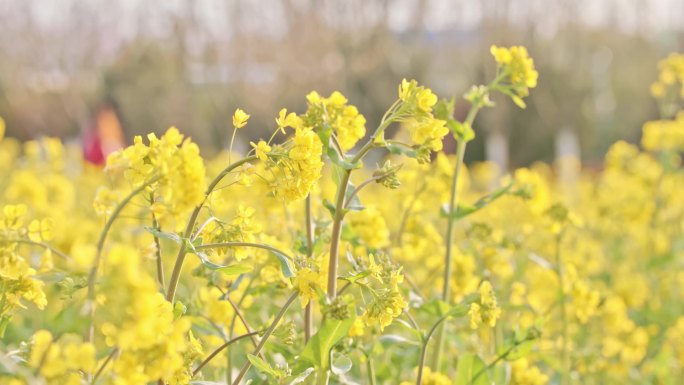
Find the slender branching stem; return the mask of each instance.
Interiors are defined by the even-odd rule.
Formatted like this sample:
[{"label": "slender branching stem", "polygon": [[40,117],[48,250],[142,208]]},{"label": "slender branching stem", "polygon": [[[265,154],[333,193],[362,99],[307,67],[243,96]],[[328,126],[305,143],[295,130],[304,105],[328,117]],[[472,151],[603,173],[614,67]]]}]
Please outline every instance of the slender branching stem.
[{"label": "slender branching stem", "polygon": [[448,314],[438,319],[436,323],[432,327],[429,331],[427,335],[423,338],[417,374],[416,385],[422,385],[422,377],[426,359],[427,354],[427,350],[428,344],[433,335],[437,330],[450,316]]},{"label": "slender branching stem", "polygon": [[[156,259],[157,277],[158,281],[162,290],[164,290],[166,285],[165,282],[163,265],[161,245],[159,238],[155,234],[153,237],[156,250],[155,251],[156,255]],[[152,212],[152,225],[155,230],[160,231],[160,227],[155,215]]]},{"label": "slender branching stem", "polygon": [[[272,334],[275,330],[278,324],[290,306],[298,296],[298,292],[294,292],[280,310],[271,324],[268,329],[263,336],[259,344],[252,353],[253,355],[257,356],[261,351]],[[241,380],[242,380],[251,366],[251,362],[247,360],[240,372],[231,385],[239,385]]]},{"label": "slender branching stem", "polygon": [[373,182],[375,182],[387,176],[390,173],[383,173],[383,174],[373,176],[373,177],[369,178],[363,182],[350,193],[348,197],[344,206],[346,210],[350,205],[353,199],[359,192],[362,189],[368,185]]},{"label": "slender branching stem", "polygon": [[[459,185],[466,147],[467,141],[460,139],[457,144],[456,162],[452,178],[451,185],[450,198],[447,215],[447,229],[445,237],[445,258],[442,296],[442,300],[448,303],[451,301],[451,285],[452,265],[453,243],[453,236],[455,221],[453,217],[457,209],[459,201],[458,186]],[[442,356],[445,343],[445,335],[446,323],[439,328],[437,339],[437,344],[433,358],[433,369],[439,371],[441,367]],[[471,127],[480,108],[480,106],[473,104],[463,124]]]},{"label": "slender branching stem", "polygon": [[[307,258],[311,259],[313,255],[314,239],[314,235],[311,194],[306,196],[305,205],[305,219],[307,247]],[[311,337],[313,332],[313,309],[311,301],[309,301],[304,310],[304,342],[307,343]]]},{"label": "slender branching stem", "polygon": [[328,280],[327,292],[329,297],[335,298],[337,294],[337,277],[338,265],[339,245],[341,234],[342,223],[344,216],[344,204],[347,186],[351,176],[351,170],[344,170],[338,186],[337,196],[331,236],[331,243],[329,257]]},{"label": "slender branching stem", "polygon": [[[211,194],[217,186],[226,176],[239,167],[244,165],[257,159],[256,155],[253,155],[232,163],[216,176],[208,186],[206,191],[204,200],[198,205],[194,209],[188,222],[185,230],[184,237],[189,239],[192,235],[195,224],[202,208]],[[166,295],[166,299],[170,302],[174,302],[177,288],[186,254],[185,245],[180,245],[179,250],[177,255]]]},{"label": "slender branching stem", "polygon": [[50,245],[42,242],[33,241],[29,239],[21,239],[11,240],[2,240],[3,243],[16,243],[30,245],[40,247],[50,251],[51,252],[66,260],[73,260],[73,258]]},{"label": "slender branching stem", "polygon": [[375,372],[374,363],[370,354],[365,353],[366,357],[367,373],[368,375],[369,385],[376,385],[376,376]]},{"label": "slender branching stem", "polygon": [[105,360],[100,366],[95,373],[90,383],[95,384],[100,375],[101,375],[108,364],[118,352],[118,348],[114,347],[112,350],[107,356]]},{"label": "slender branching stem", "polygon": [[[219,286],[214,286],[222,292],[222,297],[230,304],[234,311],[237,318],[239,318],[248,333],[252,333],[253,330],[251,329],[244,316],[244,315],[240,309],[239,305],[234,302],[230,297],[229,293],[222,290]],[[255,347],[258,345],[258,341],[254,335],[251,335],[252,342]],[[263,356],[260,358],[264,358]]]},{"label": "slender branching stem", "polygon": [[[229,346],[226,350],[227,365],[226,376],[226,383],[231,385],[232,381],[232,356],[231,347]],[[248,282],[241,296],[236,305],[239,309],[245,300],[250,289],[255,281],[252,277]],[[229,328],[228,333],[229,338],[232,338],[237,320],[238,318],[237,314],[233,314]],[[257,346],[255,343],[255,347]]]},{"label": "slender branching stem", "polygon": [[499,362],[505,359],[519,346],[525,342],[530,341],[534,339],[534,337],[528,337],[517,341],[508,348],[502,353],[496,357],[493,361],[488,364],[473,375],[474,376],[470,379],[471,383],[475,383],[478,378],[492,368]]},{"label": "slender branching stem", "polygon": [[231,339],[227,341],[223,344],[217,348],[198,365],[193,371],[192,376],[196,376],[201,370],[205,366],[216,356],[222,351],[234,343],[248,337],[253,337],[259,334],[258,331],[254,331],[239,336]]},{"label": "slender branching stem", "polygon": [[[340,179],[336,197],[335,211],[334,215],[329,256],[327,293],[330,298],[335,298],[337,294],[337,277],[339,253],[339,247],[342,225],[345,213],[345,202],[347,189],[351,176],[352,169],[344,169]],[[356,154],[352,159],[350,163],[355,164],[361,161],[366,154],[376,145],[376,138],[382,135],[384,131],[394,120],[394,110],[399,102],[395,102],[385,115],[381,123],[374,132],[369,139]],[[391,109],[392,113],[388,113]]]}]

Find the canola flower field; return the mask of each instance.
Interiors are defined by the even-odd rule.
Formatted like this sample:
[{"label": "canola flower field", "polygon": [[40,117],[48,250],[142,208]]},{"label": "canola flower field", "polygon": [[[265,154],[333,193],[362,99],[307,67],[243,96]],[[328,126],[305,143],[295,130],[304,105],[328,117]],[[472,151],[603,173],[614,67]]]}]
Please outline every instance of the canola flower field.
[{"label": "canola flower field", "polygon": [[[202,159],[198,146],[173,127],[160,136],[136,137],[132,145],[109,156],[104,168],[85,163],[80,150],[49,138],[22,143],[0,136],[0,384],[402,384],[476,385],[613,384],[680,384],[684,375],[684,178],[680,157],[684,147],[684,55],[673,54],[659,63],[659,78],[650,91],[661,107],[662,119],[644,123],[641,146],[619,142],[610,147],[602,171],[581,173],[576,181],[559,181],[548,164],[519,169],[503,177],[492,163],[462,164],[467,145],[477,134],[476,116],[493,106],[489,94],[503,93],[521,109],[539,77],[525,47],[491,47],[496,76],[486,85],[475,86],[464,95],[471,108],[464,122],[453,119],[455,99],[440,100],[429,88],[404,80],[377,128],[367,128],[364,116],[338,91],[326,97],[313,92],[306,96],[308,109],[300,114],[281,109],[270,138],[253,143],[246,155],[227,151],[212,159]],[[238,109],[233,117],[233,138],[249,128],[249,113]],[[456,155],[442,153],[442,138],[452,134],[458,142]],[[384,131],[392,125],[403,126],[405,141],[387,138]],[[383,164],[372,164],[365,159],[370,150],[385,152]]]}]

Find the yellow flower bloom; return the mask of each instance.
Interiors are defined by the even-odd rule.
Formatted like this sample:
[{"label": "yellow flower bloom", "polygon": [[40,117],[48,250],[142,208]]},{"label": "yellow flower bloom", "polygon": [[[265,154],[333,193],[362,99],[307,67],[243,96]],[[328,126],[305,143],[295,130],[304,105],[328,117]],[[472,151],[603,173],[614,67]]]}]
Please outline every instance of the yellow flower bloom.
[{"label": "yellow flower bloom", "polygon": [[501,317],[501,309],[500,309],[492,287],[490,281],[484,281],[480,286],[480,299],[479,303],[471,303],[468,314],[470,317],[470,325],[472,329],[477,329],[481,324],[485,324],[491,327],[495,327],[497,319]]},{"label": "yellow flower bloom", "polygon": [[419,109],[424,112],[431,112],[433,107],[436,103],[438,99],[436,95],[429,89],[423,89],[418,92],[417,97],[417,105]]},{"label": "yellow flower bloom", "polygon": [[243,110],[239,108],[234,112],[233,117],[233,126],[237,129],[244,127],[247,123],[247,122],[250,117],[250,115],[248,114]]},{"label": "yellow flower bloom", "polygon": [[315,271],[310,268],[304,268],[297,271],[295,279],[295,286],[297,287],[301,301],[302,308],[306,307],[310,301],[318,299],[318,290],[322,290],[323,286],[325,282],[324,278],[320,273]]},{"label": "yellow flower bloom", "polygon": [[528,96],[530,88],[537,87],[538,73],[535,68],[533,59],[528,56],[527,48],[520,46],[513,46],[509,48],[498,47],[494,45],[489,49],[498,65],[500,70],[504,76],[504,81],[508,81],[512,94],[509,93],[515,103],[523,109],[525,105],[521,98]]},{"label": "yellow flower bloom", "polygon": [[268,158],[267,154],[271,151],[271,148],[265,141],[261,140],[256,145],[254,142],[250,142],[250,144],[255,151],[256,157],[265,162]]},{"label": "yellow flower bloom", "polygon": [[279,116],[275,119],[279,130],[285,135],[285,128],[289,127],[297,129],[301,128],[302,123],[302,119],[294,113],[287,113],[287,109],[284,108],[279,111]]},{"label": "yellow flower bloom", "polygon": [[373,300],[364,313],[362,317],[366,325],[371,326],[377,325],[381,331],[392,323],[394,319],[400,316],[404,309],[408,304],[399,292],[395,289],[382,289],[375,293]]}]

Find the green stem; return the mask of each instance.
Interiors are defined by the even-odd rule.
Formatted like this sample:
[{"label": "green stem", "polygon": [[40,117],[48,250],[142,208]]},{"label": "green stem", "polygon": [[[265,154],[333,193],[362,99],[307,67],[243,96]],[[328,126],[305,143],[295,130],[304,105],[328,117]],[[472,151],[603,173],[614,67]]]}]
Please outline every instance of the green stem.
[{"label": "green stem", "polygon": [[[345,203],[346,193],[352,170],[345,169],[341,178],[336,197],[335,212],[331,236],[331,243],[329,255],[328,276],[328,283],[327,290],[329,298],[335,298],[337,293],[337,277],[339,253],[339,246],[343,219],[345,214]],[[394,121],[394,113],[390,114],[386,113],[381,123],[368,140],[352,159],[350,163],[355,164],[361,160],[374,146],[376,138],[383,133],[386,128]],[[394,109],[397,104],[396,101],[390,109]]]},{"label": "green stem", "polygon": [[105,360],[98,369],[92,379],[90,383],[95,384],[100,375],[101,375],[108,364],[112,359],[118,351],[118,348],[113,348],[112,350],[107,356]]},{"label": "green stem", "polygon": [[[232,350],[230,346],[226,349],[227,363],[228,363],[226,373],[226,383],[231,385],[232,381],[232,370],[231,372],[232,364]],[[236,305],[239,309],[246,298],[248,293],[255,281],[254,278],[251,278],[244,289],[242,294]],[[237,314],[234,314],[231,320],[228,332],[229,338],[232,338],[237,320]],[[255,348],[257,345],[255,343]],[[258,275],[258,273],[254,275]]]},{"label": "green stem", "polygon": [[328,385],[329,381],[329,372],[321,369],[322,370],[317,371],[317,377],[316,375],[317,381],[317,385]]},{"label": "green stem", "polygon": [[152,184],[159,180],[161,176],[157,176],[152,178],[135,189],[130,192],[116,207],[106,222],[104,227],[101,233],[97,244],[96,255],[88,277],[88,286],[87,295],[89,310],[89,325],[88,332],[85,339],[87,343],[94,341],[94,324],[95,302],[95,284],[105,242],[108,234],[115,220],[130,201],[137,195],[143,191]]},{"label": "green stem", "polygon": [[[460,196],[458,193],[458,186],[461,174],[467,142],[463,140],[459,140],[457,145],[456,162],[451,184],[450,199],[447,220],[447,229],[445,237],[445,246],[446,250],[443,288],[442,293],[442,300],[447,303],[451,303],[451,285],[450,280],[452,272],[452,260],[453,236],[455,221],[452,216],[456,212]],[[439,371],[441,367],[442,358],[445,342],[446,323],[440,327],[437,337],[437,345],[433,359],[433,369]],[[463,124],[471,127],[480,108],[481,107],[473,104]]]},{"label": "green stem", "polygon": [[[421,385],[422,383],[422,377],[426,359],[427,354],[427,350],[428,344],[433,334],[439,329],[441,330],[440,326],[451,316],[447,314],[447,315],[441,317],[432,327],[426,336],[423,338],[419,362],[416,384]],[[437,368],[433,368],[434,370],[438,370]]]},{"label": "green stem", "polygon": [[26,239],[19,239],[15,240],[3,240],[2,243],[11,243],[11,242],[15,243],[31,245],[41,247],[48,250],[53,253],[66,260],[72,260],[74,259],[70,256],[47,244],[46,243],[33,241]]},{"label": "green stem", "polygon": [[235,126],[232,134],[230,143],[229,147],[228,158],[229,158],[227,163],[232,164],[232,158],[231,160],[234,141],[236,135],[237,129]]},{"label": "green stem", "polygon": [[[162,292],[166,286],[165,281],[164,274],[162,256],[161,245],[159,237],[153,236],[156,249],[156,258],[157,278],[160,285]],[[155,230],[161,231],[159,224],[153,212],[152,214],[152,225]]]},{"label": "green stem", "polygon": [[369,178],[360,184],[350,193],[344,206],[345,209],[347,209],[351,203],[354,197],[358,194],[360,190],[369,184],[376,181],[381,179],[387,176],[390,173],[386,173],[378,175]]},{"label": "green stem", "polygon": [[376,385],[376,377],[375,370],[372,358],[370,354],[366,354],[366,360],[368,376],[369,381],[369,385]]},{"label": "green stem", "polygon": [[[234,311],[235,315],[239,318],[246,330],[248,334],[253,332],[253,331],[247,322],[242,312],[239,307],[239,305],[234,302],[230,297],[229,293],[222,290],[219,286],[215,286],[222,294],[222,298],[226,300],[230,304]],[[253,345],[256,347],[258,344],[256,337],[252,334],[251,338]],[[262,355],[260,358],[265,359]],[[232,335],[232,330],[231,333]]]},{"label": "green stem", "polygon": [[329,256],[328,277],[328,283],[327,290],[329,298],[335,298],[337,294],[337,276],[338,266],[339,246],[341,235],[342,222],[344,217],[344,204],[347,186],[351,176],[351,170],[344,170],[340,183],[338,187],[336,204],[335,205],[335,212],[331,236],[331,243]]},{"label": "green stem", "polygon": [[[237,168],[245,164],[256,160],[257,156],[253,155],[235,162],[231,164],[214,178],[207,188],[204,199],[193,211],[186,227],[184,235],[185,238],[189,238],[192,234],[194,227],[200,212],[206,201],[221,180],[226,176]],[[166,294],[166,298],[168,301],[173,303],[175,299],[175,295],[180,278],[180,276],[186,253],[184,245],[180,245],[170,280],[168,289]]]},{"label": "green stem", "polygon": [[[208,356],[193,370],[192,377],[194,377],[200,372],[202,368],[206,365],[216,356],[222,351],[234,343],[239,341],[245,338],[253,337],[259,334],[259,331],[254,331],[239,336],[231,339],[227,341],[223,344],[217,348]],[[230,370],[230,368],[227,369]]]},{"label": "green stem", "polygon": [[[314,239],[313,219],[312,210],[312,201],[310,193],[306,198],[305,203],[305,211],[307,250],[307,258],[311,259],[313,255]],[[313,332],[313,310],[311,301],[309,301],[304,310],[304,342],[307,343],[311,337]]]},{"label": "green stem", "polygon": [[[285,304],[280,310],[266,332],[263,336],[259,344],[252,353],[253,355],[258,356],[261,351],[269,338],[275,330],[279,322],[285,314],[287,310],[297,297],[299,293],[295,292],[290,297]],[[241,380],[242,380],[251,366],[251,363],[248,359],[247,361],[236,378],[231,385],[239,385]]]},{"label": "green stem", "polygon": [[400,224],[396,236],[396,240],[395,242],[397,246],[401,246],[402,242],[403,235],[408,222],[408,220],[415,205],[418,201],[421,195],[427,188],[427,183],[424,183],[420,188],[415,191],[415,193],[409,202],[401,217]]},{"label": "green stem", "polygon": [[516,348],[525,342],[533,340],[534,338],[527,337],[522,340],[516,342],[511,346],[507,349],[501,354],[496,357],[493,361],[483,368],[482,368],[474,375],[470,381],[473,383],[483,374],[492,368],[499,362],[507,358],[509,354],[513,352]]}]

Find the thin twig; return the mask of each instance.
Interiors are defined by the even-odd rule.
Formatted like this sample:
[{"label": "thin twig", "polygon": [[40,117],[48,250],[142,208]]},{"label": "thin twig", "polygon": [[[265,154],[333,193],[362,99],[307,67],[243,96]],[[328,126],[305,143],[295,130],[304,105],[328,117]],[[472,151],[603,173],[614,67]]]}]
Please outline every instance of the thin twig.
[{"label": "thin twig", "polygon": [[203,367],[207,364],[217,355],[223,350],[232,344],[240,340],[245,338],[254,336],[259,334],[259,332],[255,331],[253,332],[244,334],[227,341],[216,349],[196,367],[193,371],[192,376],[196,376]]}]

